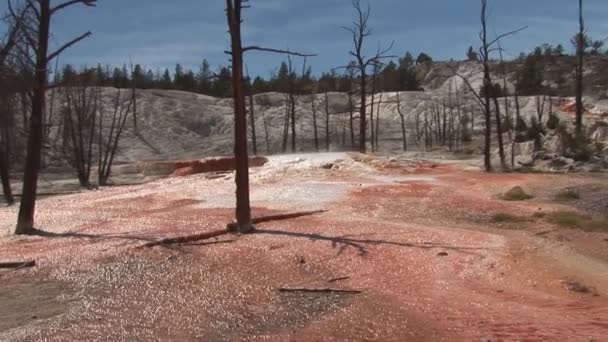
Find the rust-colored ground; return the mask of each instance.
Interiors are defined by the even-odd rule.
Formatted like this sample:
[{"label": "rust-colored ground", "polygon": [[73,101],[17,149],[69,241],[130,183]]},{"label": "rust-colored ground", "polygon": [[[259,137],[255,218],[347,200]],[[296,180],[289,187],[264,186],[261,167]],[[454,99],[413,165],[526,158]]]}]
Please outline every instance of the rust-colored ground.
[{"label": "rust-colored ground", "polygon": [[[232,236],[173,247],[137,248],[150,240],[220,229],[231,220],[232,179],[206,180],[202,175],[168,179],[149,184],[46,199],[39,203],[38,226],[49,233],[47,237],[14,237],[7,233],[15,219],[15,209],[0,209],[0,261],[37,259],[37,269],[0,271],[0,341],[52,341],[230,341],[241,340],[268,341],[603,341],[608,335],[608,233],[586,232],[557,227],[531,215],[538,211],[577,210],[574,205],[553,202],[554,193],[565,187],[586,187],[604,192],[605,176],[486,174],[452,165],[366,159],[355,161],[344,157],[334,168],[281,166],[274,163],[252,172],[254,216],[314,209],[328,209],[325,214],[259,225],[256,235]],[[537,197],[527,202],[503,202],[496,196],[515,185],[522,185]],[[337,288],[362,290],[359,294],[278,292],[279,287]],[[506,213],[531,218],[521,223],[491,223],[493,214]],[[585,207],[585,192],[578,209],[601,215],[602,205]],[[587,293],[573,291],[573,283],[587,288]]]}]

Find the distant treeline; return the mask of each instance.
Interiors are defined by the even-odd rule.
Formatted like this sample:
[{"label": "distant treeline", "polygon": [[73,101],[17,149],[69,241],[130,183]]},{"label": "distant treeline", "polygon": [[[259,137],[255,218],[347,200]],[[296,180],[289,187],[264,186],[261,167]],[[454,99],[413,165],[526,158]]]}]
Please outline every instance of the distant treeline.
[{"label": "distant treeline", "polygon": [[[198,71],[186,69],[179,64],[172,71],[168,69],[153,71],[138,64],[130,66],[114,67],[98,65],[92,68],[83,68],[77,69],[68,64],[55,73],[54,84],[69,85],[74,79],[85,80],[91,85],[127,88],[182,90],[218,97],[231,97],[231,69],[225,66],[212,70],[207,60],[203,60]],[[566,53],[562,45],[554,46],[545,44],[536,48],[528,54],[522,53],[515,60],[505,61],[499,69],[515,75],[516,92],[523,96],[555,93],[560,94],[559,89],[569,88],[565,75],[572,71],[568,57],[573,57]],[[301,94],[316,92],[354,92],[357,83],[354,68],[347,66],[322,73],[318,78],[314,76],[310,67],[283,62],[267,80],[259,76],[252,79],[247,77],[248,92],[255,94],[267,92],[285,92],[291,90]],[[375,66],[372,76],[375,91],[414,91],[421,90],[422,70],[430,70],[426,66],[433,62],[432,56],[422,53],[416,58],[408,52],[402,57],[384,64]],[[608,53],[601,50],[603,46],[602,41],[589,41],[585,48],[589,55],[604,55]],[[477,54],[471,46],[465,54],[468,61],[477,61]],[[496,84],[497,91],[504,93],[500,86]],[[558,86],[547,86],[548,81]]]}]

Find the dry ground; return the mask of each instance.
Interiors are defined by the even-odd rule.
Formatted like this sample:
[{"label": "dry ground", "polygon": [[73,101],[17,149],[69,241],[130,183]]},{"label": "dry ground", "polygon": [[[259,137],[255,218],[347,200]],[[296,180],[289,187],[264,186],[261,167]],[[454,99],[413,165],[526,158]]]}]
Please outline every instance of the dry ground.
[{"label": "dry ground", "polygon": [[[139,248],[148,241],[223,228],[232,217],[233,189],[231,176],[209,180],[203,175],[167,179],[146,184],[47,198],[39,203],[37,222],[48,237],[12,237],[9,232],[15,220],[16,208],[0,208],[0,261],[37,259],[37,268],[0,272],[0,341],[236,341],[341,341],[345,340],[412,341],[541,341],[603,341],[608,335],[608,230],[589,232],[556,226],[537,214],[572,209],[605,216],[607,208],[606,177],[597,175],[485,174],[460,165],[380,159],[341,154],[272,157],[265,167],[252,171],[254,216],[326,208],[324,214],[258,225],[257,233],[243,236],[229,235],[213,240],[177,246]],[[526,202],[504,202],[497,196],[518,184],[536,197]],[[278,292],[281,287],[325,288],[359,290],[359,294]],[[562,188],[581,188],[581,198],[571,203],[558,203],[553,198]],[[494,223],[495,214],[508,214],[525,219],[515,222]]]}]

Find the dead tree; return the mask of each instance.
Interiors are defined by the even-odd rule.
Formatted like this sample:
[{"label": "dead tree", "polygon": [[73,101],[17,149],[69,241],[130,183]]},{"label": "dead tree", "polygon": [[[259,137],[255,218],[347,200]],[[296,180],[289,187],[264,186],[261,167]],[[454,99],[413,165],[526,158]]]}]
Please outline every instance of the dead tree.
[{"label": "dead tree", "polygon": [[14,204],[14,199],[11,188],[10,181],[10,176],[8,166],[8,162],[7,157],[4,152],[4,147],[0,145],[0,179],[2,183],[3,192],[6,202],[10,205]]},{"label": "dead tree", "polygon": [[[479,36],[481,43],[479,50],[479,60],[482,65],[483,73],[483,77],[482,92],[480,92],[472,86],[468,79],[459,74],[452,68],[453,72],[462,79],[467,87],[471,92],[480,106],[485,119],[484,156],[484,165],[487,172],[492,171],[491,158],[491,132],[492,128],[491,121],[492,111],[491,106],[491,102],[493,90],[493,85],[490,66],[491,58],[490,54],[496,51],[496,46],[503,38],[517,33],[525,29],[525,27],[503,34],[497,35],[492,41],[488,37],[488,27],[487,0],[481,0],[481,29]],[[497,133],[499,137],[499,152],[502,166],[506,169],[506,163],[504,155],[504,146],[502,142],[500,119],[500,114],[496,112],[497,129]]]},{"label": "dead tree", "polygon": [[509,133],[509,137],[512,143],[513,137],[514,121],[510,112],[509,93],[507,79],[507,68],[503,58],[503,50],[499,40],[497,43],[497,47],[499,54],[499,59],[502,71],[503,91],[505,111],[505,116],[508,121],[509,119],[510,126]]},{"label": "dead tree", "polygon": [[371,9],[369,5],[364,9],[361,4],[361,0],[351,0],[356,13],[356,17],[351,27],[342,27],[346,30],[351,33],[354,47],[350,54],[356,61],[356,68],[359,75],[360,85],[360,126],[359,149],[360,153],[366,153],[367,148],[366,143],[367,128],[366,121],[366,113],[367,105],[366,101],[367,91],[367,68],[372,65],[377,64],[383,59],[390,58],[396,58],[396,56],[390,56],[386,54],[393,48],[393,43],[385,50],[378,50],[375,56],[369,58],[365,57],[364,48],[365,39],[371,35],[371,30],[369,26],[369,20]]},{"label": "dead tree", "polygon": [[130,112],[132,112],[132,108],[134,101],[134,97],[130,97],[125,107],[121,94],[121,90],[119,87],[115,97],[112,118],[107,136],[104,136],[103,128],[104,116],[104,109],[101,103],[101,95],[98,95],[99,103],[98,146],[98,184],[101,186],[106,186],[110,177],[113,164],[118,148],[121,137],[125,127]]},{"label": "dead tree", "polygon": [[371,96],[370,113],[370,139],[372,152],[376,152],[375,143],[375,127],[374,118],[375,102],[375,98],[377,82],[377,78],[378,68],[377,64],[374,64],[372,82]]},{"label": "dead tree", "polygon": [[542,128],[543,122],[543,120],[545,109],[547,98],[547,96],[543,95],[541,96],[536,96],[535,99],[536,108],[538,121],[539,124]]},{"label": "dead tree", "polygon": [[383,99],[383,93],[380,93],[379,101],[377,104],[376,122],[375,126],[376,130],[375,137],[375,146],[377,152],[379,149],[379,141],[380,127],[379,129],[380,123],[380,112]]},{"label": "dead tree", "polygon": [[256,135],[255,118],[255,107],[253,93],[250,92],[249,101],[249,114],[250,120],[251,134],[252,144],[253,154],[257,156],[257,139]]},{"label": "dead tree", "polygon": [[407,140],[406,125],[405,116],[402,110],[401,105],[400,97],[400,93],[401,92],[397,91],[397,97],[396,95],[397,103],[397,111],[399,115],[401,122],[402,137],[403,147],[403,151],[406,152],[407,150]]},{"label": "dead tree", "polygon": [[265,115],[263,111],[262,114],[262,118],[265,135],[265,140],[267,153],[270,154],[271,152],[271,146],[269,134],[269,127],[266,116]]},{"label": "dead tree", "polygon": [[93,163],[93,144],[97,120],[96,118],[99,102],[98,98],[100,91],[88,85],[88,80],[77,80],[78,84],[74,84],[65,88],[66,100],[66,106],[64,109],[64,115],[66,124],[65,129],[71,139],[69,158],[76,170],[80,185],[83,187],[90,187],[90,181],[91,167]]},{"label": "dead tree", "polygon": [[579,30],[576,41],[576,53],[577,59],[575,96],[576,94],[576,133],[578,137],[582,134],[583,117],[584,108],[583,103],[583,71],[584,63],[585,41],[585,28],[583,14],[583,0],[579,0]]},{"label": "dead tree", "polygon": [[312,111],[313,127],[315,150],[315,151],[319,151],[319,139],[317,121],[317,116],[316,103],[315,105],[316,98],[315,94],[311,94],[311,107]]},{"label": "dead tree", "polygon": [[355,138],[354,117],[354,109],[355,107],[353,99],[353,95],[354,89],[353,90],[355,68],[354,64],[350,64],[347,68],[348,79],[349,85],[348,97],[349,101],[349,125],[351,144],[351,148],[355,148]]},{"label": "dead tree", "polygon": [[325,113],[325,137],[326,151],[330,152],[330,119],[329,102],[329,98],[327,90],[325,93],[325,107],[324,105]]},{"label": "dead tree", "polygon": [[242,42],[241,31],[243,3],[247,3],[247,0],[226,0],[226,12],[232,50],[225,52],[231,56],[232,66],[232,88],[234,105],[235,125],[234,132],[235,138],[234,151],[236,163],[236,174],[235,178],[236,188],[236,230],[242,233],[250,232],[254,229],[251,218],[249,186],[249,166],[247,142],[247,123],[243,76],[243,54],[248,51],[259,51],[280,53],[305,57],[310,57],[315,55],[305,55],[289,51],[253,46],[243,47]]},{"label": "dead tree", "polygon": [[351,91],[348,92],[349,110],[349,124],[350,140],[350,144],[351,148],[354,148],[355,144],[355,140],[354,121],[354,105],[352,93]]},{"label": "dead tree", "polygon": [[[483,84],[484,96],[483,107],[485,119],[485,130],[484,153],[484,164],[487,172],[492,170],[491,161],[491,109],[490,105],[492,82],[490,68],[490,47],[488,42],[487,25],[487,0],[481,0],[482,5],[481,20],[482,30],[480,34],[482,45],[480,49],[480,60],[482,61],[483,69]],[[504,160],[503,154],[500,160]]]},{"label": "dead tree", "polygon": [[21,33],[26,15],[30,9],[29,5],[21,10],[18,15],[14,16],[14,21],[10,24],[7,36],[5,40],[0,47],[0,77],[3,90],[2,99],[3,108],[1,108],[0,119],[0,180],[2,184],[4,198],[9,205],[14,204],[14,198],[11,187],[10,180],[10,170],[9,166],[10,150],[10,134],[9,130],[12,129],[12,121],[9,116],[12,118],[12,109],[10,103],[12,102],[13,94],[7,93],[7,78],[6,61],[8,57],[17,44],[18,37]]},{"label": "dead tree", "polygon": [[47,71],[49,62],[68,48],[90,35],[90,31],[74,39],[48,55],[51,19],[54,14],[63,9],[76,4],[82,4],[88,6],[96,6],[96,0],[70,0],[51,8],[50,0],[40,0],[31,7],[37,19],[38,35],[37,40],[28,35],[27,39],[32,47],[36,52],[35,80],[32,86],[33,94],[32,109],[30,119],[30,128],[27,146],[27,153],[24,176],[22,196],[15,234],[34,234],[34,219],[37,185],[41,160],[44,129],[43,119],[45,106],[45,99],[48,82],[48,76]]},{"label": "dead tree", "polygon": [[245,65],[247,72],[247,78],[249,82],[248,84],[249,92],[249,113],[250,127],[252,146],[253,154],[257,156],[257,143],[256,128],[255,113],[255,109],[253,89],[251,82],[251,78],[248,69]]},{"label": "dead tree", "polygon": [[291,126],[291,151],[296,153],[296,105],[295,101],[296,83],[295,77],[296,77],[295,73],[293,70],[292,60],[290,55],[288,55],[289,84],[289,114]]},{"label": "dead tree", "polygon": [[282,153],[286,153],[289,140],[289,134],[290,120],[291,116],[290,113],[291,103],[289,93],[285,94],[285,113],[283,125],[283,136],[282,149]]},{"label": "dead tree", "polygon": [[132,105],[133,107],[133,111],[132,115],[133,119],[133,126],[136,132],[138,128],[137,123],[137,112],[138,114],[137,107],[137,78],[135,74],[135,69],[132,60],[130,60],[130,66],[132,78],[131,81],[131,95],[133,103]]}]

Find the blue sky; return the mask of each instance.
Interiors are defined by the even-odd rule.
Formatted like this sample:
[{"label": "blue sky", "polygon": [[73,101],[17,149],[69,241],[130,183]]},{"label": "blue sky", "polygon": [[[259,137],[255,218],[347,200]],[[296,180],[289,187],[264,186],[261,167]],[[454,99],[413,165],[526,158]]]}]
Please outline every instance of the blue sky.
[{"label": "blue sky", "polygon": [[[153,70],[168,67],[172,70],[177,62],[189,68],[197,69],[204,57],[215,67],[229,62],[223,51],[229,46],[222,0],[100,0],[97,8],[78,6],[58,14],[53,23],[53,42],[55,46],[87,30],[91,30],[94,35],[62,55],[61,62],[79,65],[109,64],[121,65],[131,57],[133,61]],[[244,12],[244,43],[279,48],[289,48],[320,55],[308,61],[316,74],[347,63],[351,42],[349,34],[340,27],[351,24],[353,16],[350,0],[250,0],[252,7]],[[424,51],[437,60],[463,57],[466,49],[471,45],[478,45],[477,34],[479,27],[479,0],[369,0],[372,7],[371,24],[374,35],[366,42],[369,50],[375,50],[380,42],[384,46],[395,40],[393,54],[402,55],[408,50],[415,54]],[[577,0],[489,0],[491,13],[490,28],[498,33],[528,25],[527,30],[503,41],[509,57],[543,43],[561,43],[570,48],[568,41],[577,29]],[[588,33],[596,39],[608,37],[608,0],[585,0],[585,11]],[[275,69],[283,57],[260,53],[250,53],[245,58],[252,74],[267,76]],[[63,0],[51,0],[57,4]]]}]

